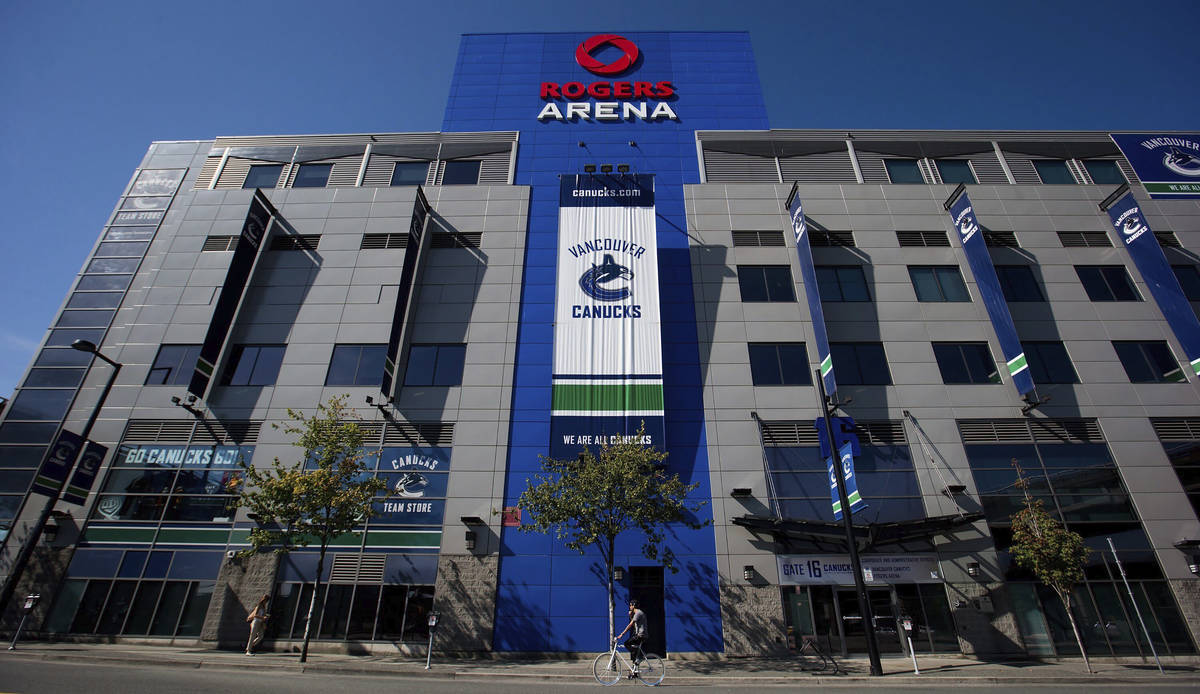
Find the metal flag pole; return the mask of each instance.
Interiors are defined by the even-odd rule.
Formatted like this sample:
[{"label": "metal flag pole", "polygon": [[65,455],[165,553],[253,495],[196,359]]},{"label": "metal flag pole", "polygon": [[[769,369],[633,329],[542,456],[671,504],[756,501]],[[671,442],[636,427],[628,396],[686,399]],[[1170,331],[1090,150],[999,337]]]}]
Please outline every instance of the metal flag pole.
[{"label": "metal flag pole", "polygon": [[818,368],[814,373],[814,379],[818,387],[819,404],[825,425],[826,433],[834,468],[834,476],[842,511],[842,519],[845,531],[860,612],[863,618],[871,675],[879,676],[883,675],[874,626],[874,619],[867,593],[856,541],[854,535],[849,501],[846,490],[840,455],[836,445],[830,413],[821,372]]},{"label": "metal flag pole", "polygon": [[1115,546],[1110,536],[1107,541],[1128,593],[1135,612],[1158,667],[1160,674],[1166,674],[1161,663],[1147,628],[1120,560],[1115,549]]}]

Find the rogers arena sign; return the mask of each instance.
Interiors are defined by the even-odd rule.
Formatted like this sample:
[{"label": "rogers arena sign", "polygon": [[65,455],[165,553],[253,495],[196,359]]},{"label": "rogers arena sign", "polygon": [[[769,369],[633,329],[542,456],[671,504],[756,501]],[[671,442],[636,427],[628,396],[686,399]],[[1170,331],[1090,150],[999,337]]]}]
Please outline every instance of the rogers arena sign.
[{"label": "rogers arena sign", "polygon": [[[615,81],[599,81],[588,84],[575,81],[565,83],[541,82],[539,96],[546,103],[536,118],[540,123],[550,119],[566,122],[580,120],[617,121],[638,118],[647,121],[656,121],[661,119],[680,120],[666,100],[675,95],[675,89],[670,81]],[[580,66],[597,75],[606,76],[618,74],[634,66],[640,55],[638,47],[631,41],[618,35],[602,34],[589,37],[577,47],[575,54],[576,61]],[[604,63],[591,55],[595,50],[610,45],[621,50],[622,56],[609,63]],[[659,100],[652,105],[647,99]]]}]

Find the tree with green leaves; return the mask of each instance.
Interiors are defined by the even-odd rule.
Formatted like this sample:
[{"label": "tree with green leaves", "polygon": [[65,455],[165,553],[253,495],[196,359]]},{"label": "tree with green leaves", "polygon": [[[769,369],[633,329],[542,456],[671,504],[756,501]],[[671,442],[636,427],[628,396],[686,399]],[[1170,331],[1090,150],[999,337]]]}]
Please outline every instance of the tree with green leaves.
[{"label": "tree with green leaves", "polygon": [[520,529],[525,532],[546,533],[552,531],[568,548],[583,554],[593,545],[602,557],[607,586],[609,642],[613,640],[614,594],[613,571],[617,537],[626,531],[639,531],[643,538],[642,553],[648,559],[657,561],[670,571],[677,572],[674,553],[664,542],[665,529],[673,523],[697,530],[710,524],[711,520],[698,521],[695,515],[708,501],[687,498],[699,484],[685,484],[677,474],[668,474],[662,466],[668,454],[642,443],[645,436],[643,425],[636,434],[602,445],[597,453],[585,448],[576,459],[560,460],[540,455],[542,471],[529,480],[517,503],[524,516]]},{"label": "tree with green leaves", "polygon": [[1017,565],[1032,572],[1036,578],[1055,592],[1061,601],[1071,625],[1087,671],[1092,673],[1080,632],[1071,608],[1073,588],[1084,579],[1084,569],[1090,550],[1080,535],[1068,529],[1045,509],[1043,501],[1032,496],[1018,463],[1014,460],[1018,478],[1017,484],[1024,492],[1023,508],[1012,516],[1012,544],[1010,550]]},{"label": "tree with green leaves", "polygon": [[320,549],[314,588],[308,609],[300,663],[307,660],[313,616],[321,590],[321,578],[328,546],[336,539],[350,532],[373,514],[373,499],[387,485],[372,474],[373,465],[368,464],[368,455],[363,449],[364,432],[356,423],[347,420],[346,395],[332,397],[311,416],[289,409],[290,422],[272,425],[298,437],[295,443],[304,453],[299,462],[288,466],[276,457],[271,468],[257,468],[243,463],[247,485],[238,504],[248,509],[258,526],[251,530],[249,554],[271,550],[279,555],[297,548],[318,545]]}]

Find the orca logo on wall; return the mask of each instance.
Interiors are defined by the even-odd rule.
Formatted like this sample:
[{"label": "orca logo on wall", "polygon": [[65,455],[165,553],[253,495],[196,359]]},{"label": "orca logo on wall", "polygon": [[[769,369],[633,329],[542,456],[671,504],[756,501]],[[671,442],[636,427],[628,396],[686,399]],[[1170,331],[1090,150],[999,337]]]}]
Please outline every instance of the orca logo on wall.
[{"label": "orca logo on wall", "polygon": [[1200,156],[1186,152],[1178,147],[1172,146],[1167,148],[1164,154],[1163,165],[1172,171],[1181,175],[1192,177],[1200,177]]},{"label": "orca logo on wall", "polygon": [[979,227],[974,217],[971,213],[973,208],[967,206],[958,216],[955,220],[955,224],[961,237],[961,241],[964,245],[968,241],[979,231]]},{"label": "orca logo on wall", "polygon": [[1141,219],[1138,207],[1132,207],[1120,215],[1117,220],[1116,225],[1124,237],[1124,240],[1127,245],[1133,242],[1149,229],[1148,225]]},{"label": "orca logo on wall", "polygon": [[[577,48],[575,54],[577,63],[586,70],[599,75],[612,75],[620,73],[630,68],[637,60],[639,56],[639,50],[636,44],[622,36],[610,34],[603,34],[590,37],[581,43]],[[610,44],[622,51],[622,56],[610,63],[604,63],[598,60],[591,55],[594,50]]]},{"label": "orca logo on wall", "polygon": [[612,254],[604,254],[603,261],[599,266],[594,264],[579,278],[579,285],[583,292],[595,300],[609,302],[620,301],[629,297],[631,293],[628,285],[611,288],[602,285],[622,279],[631,280],[634,276],[630,269],[616,262]]},{"label": "orca logo on wall", "polygon": [[426,488],[429,484],[429,480],[422,474],[414,471],[405,473],[395,484],[394,489],[397,494],[403,497],[414,498],[418,498],[423,496]]}]

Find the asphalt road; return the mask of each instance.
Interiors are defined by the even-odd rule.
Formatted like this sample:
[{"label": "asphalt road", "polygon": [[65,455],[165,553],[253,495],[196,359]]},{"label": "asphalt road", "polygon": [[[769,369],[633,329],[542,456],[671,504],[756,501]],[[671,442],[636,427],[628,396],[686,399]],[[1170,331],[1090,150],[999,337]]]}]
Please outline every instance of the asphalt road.
[{"label": "asphalt road", "polygon": [[[294,694],[298,692],[351,692],[355,694],[387,694],[483,692],[487,694],[528,694],[570,691],[602,691],[600,685],[585,680],[571,681],[518,680],[505,678],[471,679],[279,672],[275,670],[225,670],[214,668],[103,665],[52,662],[0,653],[0,692],[18,694],[127,694],[131,692],[150,692],[154,694],[175,694],[249,692],[256,694]],[[879,694],[961,690],[964,684],[938,685],[932,681],[922,686],[890,687],[872,683],[871,694]],[[1098,684],[1071,686],[1053,685],[1056,694],[1119,694],[1132,686]],[[713,693],[786,688],[781,686],[755,684],[742,687],[721,685],[712,687],[672,686],[671,691]],[[1137,691],[1149,690],[1157,694],[1195,692],[1195,687],[1182,684],[1136,685]],[[1016,693],[1032,691],[1036,686],[971,686],[972,691]],[[620,691],[642,691],[635,682],[621,682]],[[823,686],[822,689],[862,689],[860,684],[846,686]],[[669,673],[662,686],[671,686]]]}]

